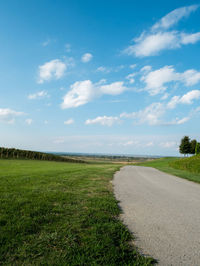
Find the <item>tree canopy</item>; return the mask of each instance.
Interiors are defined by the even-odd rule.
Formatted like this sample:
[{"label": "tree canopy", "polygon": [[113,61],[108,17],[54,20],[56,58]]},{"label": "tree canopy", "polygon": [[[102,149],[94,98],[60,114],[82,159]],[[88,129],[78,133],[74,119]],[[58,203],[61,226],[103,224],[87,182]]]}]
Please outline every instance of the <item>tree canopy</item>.
[{"label": "tree canopy", "polygon": [[189,136],[184,136],[181,140],[181,142],[179,146],[179,151],[180,153],[185,155],[188,154],[199,154],[200,152],[200,144],[196,139],[190,140]]}]

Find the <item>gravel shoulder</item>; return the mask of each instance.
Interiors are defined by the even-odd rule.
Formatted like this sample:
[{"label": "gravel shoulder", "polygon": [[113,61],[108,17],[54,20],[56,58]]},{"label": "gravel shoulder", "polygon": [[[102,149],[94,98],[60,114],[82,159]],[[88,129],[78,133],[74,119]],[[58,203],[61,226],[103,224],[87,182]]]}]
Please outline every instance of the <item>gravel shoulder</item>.
[{"label": "gravel shoulder", "polygon": [[120,206],[123,212],[122,219],[136,238],[135,243],[143,254],[151,256],[158,260],[159,265],[167,265],[196,266],[200,265],[200,185],[159,171],[153,168],[138,166],[126,166],[116,173],[113,181],[115,196],[120,202]]}]

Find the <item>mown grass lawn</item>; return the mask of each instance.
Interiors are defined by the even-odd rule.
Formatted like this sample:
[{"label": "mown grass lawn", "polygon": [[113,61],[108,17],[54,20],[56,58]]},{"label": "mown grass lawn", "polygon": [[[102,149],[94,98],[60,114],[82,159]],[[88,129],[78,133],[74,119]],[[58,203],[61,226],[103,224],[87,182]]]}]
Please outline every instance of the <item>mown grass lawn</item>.
[{"label": "mown grass lawn", "polygon": [[[192,158],[188,158],[184,159],[170,157],[168,158],[163,158],[150,161],[143,163],[137,164],[143,166],[153,167],[164,172],[180,177],[199,183],[200,183],[200,173],[194,172],[193,169],[197,167],[196,164],[197,164],[195,160],[195,163],[192,167],[192,163],[190,166],[191,167],[186,170],[183,170],[183,165],[186,164],[187,160],[191,161]],[[200,164],[198,166],[200,169]]]},{"label": "mown grass lawn", "polygon": [[119,221],[118,217],[120,212],[116,201],[113,195],[111,180],[115,171],[119,170],[120,165],[104,164],[75,164],[55,162],[22,160],[0,160],[0,264],[3,265],[151,265],[151,259],[141,256],[130,244],[132,238],[129,232],[123,224]]}]

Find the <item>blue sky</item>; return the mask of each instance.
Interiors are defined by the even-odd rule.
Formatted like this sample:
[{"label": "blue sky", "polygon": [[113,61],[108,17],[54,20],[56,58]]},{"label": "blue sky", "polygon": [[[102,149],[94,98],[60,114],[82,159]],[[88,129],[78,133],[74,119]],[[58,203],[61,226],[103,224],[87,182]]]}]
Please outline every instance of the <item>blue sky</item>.
[{"label": "blue sky", "polygon": [[200,112],[200,68],[199,63],[200,41],[200,1],[131,1],[127,0],[91,1],[87,0],[59,1],[42,0],[16,1],[5,0],[0,2],[0,89],[1,93],[0,102],[0,108],[1,146],[48,151],[107,153],[118,153],[158,155],[177,155],[180,140],[185,134],[200,141],[200,128],[199,124]]}]

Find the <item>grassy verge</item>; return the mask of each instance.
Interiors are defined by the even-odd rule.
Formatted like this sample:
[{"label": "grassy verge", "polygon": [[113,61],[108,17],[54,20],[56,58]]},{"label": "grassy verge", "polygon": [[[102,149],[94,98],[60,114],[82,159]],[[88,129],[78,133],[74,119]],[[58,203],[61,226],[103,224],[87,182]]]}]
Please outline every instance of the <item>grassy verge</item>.
[{"label": "grassy verge", "polygon": [[194,155],[194,156],[187,158],[183,158],[178,160],[172,161],[170,165],[173,167],[177,169],[185,170],[196,174],[200,174],[200,155]]},{"label": "grassy verge", "polygon": [[[200,173],[196,173],[190,172],[192,171],[188,169],[186,170],[181,169],[177,167],[175,169],[175,164],[176,166],[178,161],[179,162],[185,159],[171,158],[163,158],[161,159],[153,160],[151,161],[139,164],[138,165],[144,166],[153,167],[157,169],[170,174],[193,181],[199,183],[200,183]],[[184,165],[184,161],[183,161],[183,165]]]},{"label": "grassy verge", "polygon": [[116,201],[112,192],[112,186],[110,182],[115,171],[119,169],[121,165],[98,165],[74,164],[57,162],[18,160],[0,160],[0,264],[7,265],[151,265],[151,259],[142,256],[130,245],[131,235],[124,225],[119,221],[118,217],[120,212]]}]

